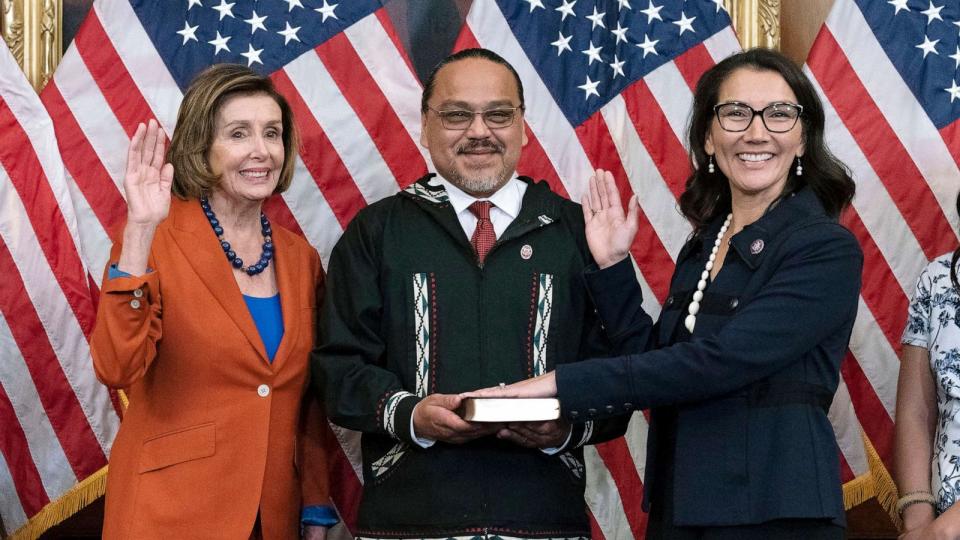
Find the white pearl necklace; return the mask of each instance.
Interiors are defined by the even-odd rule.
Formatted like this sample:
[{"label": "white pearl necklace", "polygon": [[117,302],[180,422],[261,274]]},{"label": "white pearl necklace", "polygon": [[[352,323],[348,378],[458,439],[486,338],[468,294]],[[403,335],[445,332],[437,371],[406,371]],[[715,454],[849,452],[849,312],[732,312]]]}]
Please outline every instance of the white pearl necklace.
[{"label": "white pearl necklace", "polygon": [[709,279],[711,270],[713,269],[716,257],[723,238],[730,225],[732,218],[732,213],[729,213],[720,229],[700,279],[697,284],[697,290],[694,292],[692,300],[688,308],[688,314],[684,321],[685,326],[692,334],[696,323],[696,317],[700,308],[700,303],[704,296],[703,292],[707,285],[707,279]]}]

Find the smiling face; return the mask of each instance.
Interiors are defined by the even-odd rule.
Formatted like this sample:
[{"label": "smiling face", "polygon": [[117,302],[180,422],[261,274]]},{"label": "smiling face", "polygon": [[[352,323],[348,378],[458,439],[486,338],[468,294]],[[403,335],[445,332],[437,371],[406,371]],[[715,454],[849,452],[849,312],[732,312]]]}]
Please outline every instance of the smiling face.
[{"label": "smiling face", "polygon": [[[744,132],[730,132],[723,130],[715,116],[711,122],[704,147],[707,154],[714,156],[717,165],[729,181],[733,201],[750,198],[771,203],[782,193],[791,168],[804,151],[802,122],[798,121],[792,129],[784,133],[770,133],[757,115]],[[734,101],[744,103],[758,111],[776,102],[797,103],[796,96],[782,76],[773,71],[740,68],[732,72],[719,88],[718,103]]]},{"label": "smiling face", "polygon": [[466,130],[451,130],[444,128],[436,111],[460,110],[478,112],[492,109],[518,107],[521,101],[514,78],[507,68],[485,59],[468,58],[447,64],[437,73],[433,93],[428,104],[431,109],[422,114],[421,144],[429,150],[434,166],[440,175],[467,193],[480,197],[488,196],[498,190],[513,176],[522,148],[527,142],[521,110],[516,111],[513,122],[509,127],[492,129],[485,125],[480,115],[476,115]]},{"label": "smiling face", "polygon": [[227,198],[237,202],[263,201],[275,192],[284,160],[284,145],[282,137],[282,115],[280,107],[270,96],[262,94],[228,96],[217,112],[213,140],[207,155],[210,171],[221,178],[215,189]]}]

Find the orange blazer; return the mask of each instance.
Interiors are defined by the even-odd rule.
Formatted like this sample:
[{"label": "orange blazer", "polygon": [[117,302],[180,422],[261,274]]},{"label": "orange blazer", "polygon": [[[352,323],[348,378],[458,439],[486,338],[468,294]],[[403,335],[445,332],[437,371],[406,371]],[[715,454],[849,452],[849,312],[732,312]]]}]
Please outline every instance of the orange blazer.
[{"label": "orange blazer", "polygon": [[[110,455],[103,536],[107,539],[247,539],[259,511],[264,539],[298,538],[301,506],[328,503],[327,466],[321,440],[323,416],[314,400],[303,401],[308,382],[308,354],[313,345],[317,292],[322,290],[322,273],[317,252],[297,235],[274,225],[275,265],[285,332],[272,364],[268,361],[264,346],[218,241],[196,200],[173,199],[169,216],[157,229],[148,262],[152,271],[141,277],[104,278],[96,325],[90,341],[97,378],[110,387],[128,389],[129,403]],[[114,242],[109,264],[119,260],[120,243]]]}]

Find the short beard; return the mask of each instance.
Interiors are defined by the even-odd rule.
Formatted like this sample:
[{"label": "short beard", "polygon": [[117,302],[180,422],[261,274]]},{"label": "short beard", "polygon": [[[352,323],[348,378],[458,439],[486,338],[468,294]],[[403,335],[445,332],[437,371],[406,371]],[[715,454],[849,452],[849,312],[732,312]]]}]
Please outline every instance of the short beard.
[{"label": "short beard", "polygon": [[[455,170],[451,171],[451,178],[448,179],[455,185],[464,191],[473,194],[492,194],[505,184],[509,178],[504,167],[499,172],[489,176],[477,177],[466,177]],[[488,141],[476,141],[471,144],[462,145],[456,149],[458,153],[469,149],[480,148],[492,148],[499,152],[502,159],[505,150],[502,145]]]},{"label": "short beard", "polygon": [[464,177],[456,171],[453,171],[449,180],[455,185],[465,192],[473,194],[490,194],[496,191],[505,184],[508,179],[504,171],[498,174],[492,176],[476,177]]}]

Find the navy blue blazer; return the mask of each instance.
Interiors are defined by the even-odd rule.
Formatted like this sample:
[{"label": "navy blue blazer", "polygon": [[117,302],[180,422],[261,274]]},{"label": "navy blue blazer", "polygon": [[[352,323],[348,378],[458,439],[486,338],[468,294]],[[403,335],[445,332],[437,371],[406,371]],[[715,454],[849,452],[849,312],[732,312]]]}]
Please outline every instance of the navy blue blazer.
[{"label": "navy blue blazer", "polygon": [[[652,329],[640,305],[642,298],[629,262],[587,276],[588,285],[609,335],[634,335],[638,354],[558,366],[556,374],[563,415],[573,422],[597,419],[645,408],[677,406],[675,465],[675,524],[679,526],[714,526],[754,524],[781,518],[828,518],[841,525],[844,519],[838,450],[827,410],[838,385],[840,369],[857,311],[863,256],[857,241],[847,229],[828,217],[816,196],[808,188],[786,198],[734,237],[720,273],[706,289],[691,340],[672,344],[720,227],[720,218],[683,247],[659,321]],[[648,439],[645,490],[657,482],[655,421]]]}]

